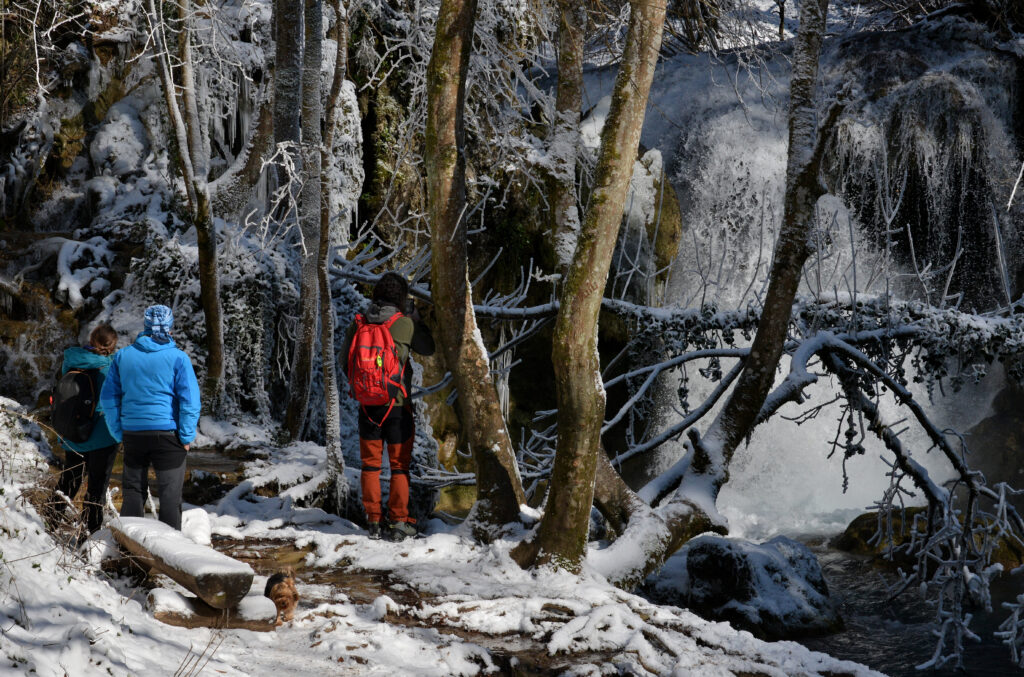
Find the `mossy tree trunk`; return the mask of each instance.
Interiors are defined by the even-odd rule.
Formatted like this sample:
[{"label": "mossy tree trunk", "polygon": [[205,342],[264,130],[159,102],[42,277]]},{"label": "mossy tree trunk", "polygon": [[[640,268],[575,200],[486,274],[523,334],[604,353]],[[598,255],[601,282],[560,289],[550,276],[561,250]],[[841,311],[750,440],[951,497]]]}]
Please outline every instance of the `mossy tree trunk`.
[{"label": "mossy tree trunk", "polygon": [[185,1],[178,6],[182,32],[178,35],[182,98],[179,102],[168,56],[164,22],[155,0],[148,1],[150,27],[156,53],[157,68],[178,152],[177,159],[185,184],[190,216],[197,233],[200,302],[203,308],[207,335],[206,376],[203,389],[203,398],[208,409],[215,412],[219,410],[223,394],[224,358],[223,322],[219,291],[220,287],[217,257],[217,240],[211,211],[208,178],[208,159],[204,147],[201,122],[196,97],[195,75],[191,42],[192,3]]},{"label": "mossy tree trunk", "polygon": [[320,153],[320,224],[317,277],[319,282],[321,359],[323,373],[325,417],[325,443],[327,460],[328,502],[336,514],[342,515],[347,502],[348,487],[344,472],[345,464],[340,442],[339,397],[335,350],[335,315],[331,292],[329,271],[331,260],[331,219],[329,169],[333,161],[334,141],[337,129],[337,107],[347,67],[348,26],[346,9],[342,8],[339,0],[330,0],[336,19],[334,31],[337,49],[331,86],[325,110],[326,126]]},{"label": "mossy tree trunk", "polygon": [[320,84],[323,49],[323,0],[304,0],[304,40],[301,97],[301,152],[303,172],[299,200],[299,228],[302,240],[301,245],[300,312],[298,331],[292,359],[285,427],[291,440],[298,440],[303,433],[308,411],[317,323],[319,290],[318,271],[318,256],[321,233],[321,125],[323,109]]},{"label": "mossy tree trunk", "polygon": [[554,117],[548,143],[549,152],[554,160],[554,166],[548,178],[549,226],[553,248],[552,262],[556,271],[565,276],[568,272],[579,234],[580,222],[576,185],[576,171],[580,138],[580,124],[583,89],[583,48],[587,16],[581,0],[558,0],[559,24],[557,44],[558,76]]},{"label": "mossy tree trunk", "polygon": [[771,270],[760,323],[743,370],[730,396],[702,439],[691,429],[692,458],[676,492],[654,510],[623,485],[606,476],[607,485],[596,497],[603,513],[625,528],[605,559],[615,569],[602,571],[614,584],[629,588],[638,584],[689,538],[706,530],[724,531],[725,525],[712,516],[720,488],[728,478],[728,466],[739,443],[752,432],[774,380],[783,347],[803,266],[807,258],[815,204],[824,191],[819,179],[824,132],[832,126],[839,109],[836,105],[819,130],[814,92],[829,0],[813,0],[800,4],[800,20],[793,63],[789,117],[789,141],[783,221]]},{"label": "mossy tree trunk", "polygon": [[431,277],[433,298],[438,316],[446,318],[439,326],[438,336],[447,364],[454,376],[464,437],[470,445],[476,465],[478,498],[471,517],[476,535],[484,540],[494,533],[493,528],[518,519],[519,505],[525,501],[514,453],[490,373],[488,357],[476,323],[468,275],[466,223],[462,220],[466,199],[466,183],[464,149],[464,113],[466,80],[477,4],[475,0],[441,0],[435,38],[427,71],[427,118],[424,159],[431,230]]},{"label": "mossy tree trunk", "polygon": [[518,546],[513,555],[522,566],[552,565],[578,572],[585,552],[605,405],[597,343],[598,317],[640,139],[645,110],[661,44],[666,8],[661,0],[633,0],[625,48],[612,96],[612,103],[602,133],[592,198],[580,228],[579,240],[560,294],[560,305],[554,331],[552,361],[556,368],[558,440],[545,511],[535,538]]}]

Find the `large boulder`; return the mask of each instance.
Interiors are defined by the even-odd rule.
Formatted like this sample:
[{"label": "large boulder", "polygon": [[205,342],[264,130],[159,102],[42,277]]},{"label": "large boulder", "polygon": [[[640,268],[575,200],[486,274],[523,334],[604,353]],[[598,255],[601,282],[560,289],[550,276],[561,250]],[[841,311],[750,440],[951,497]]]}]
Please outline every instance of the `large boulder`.
[{"label": "large boulder", "polygon": [[686,607],[705,617],[728,621],[764,639],[775,640],[834,632],[842,629],[842,621],[835,606],[830,599],[827,585],[816,557],[807,547],[791,539],[780,536],[761,544],[710,534],[706,534],[693,539],[665,563],[662,570],[645,580],[644,591],[653,601]]}]

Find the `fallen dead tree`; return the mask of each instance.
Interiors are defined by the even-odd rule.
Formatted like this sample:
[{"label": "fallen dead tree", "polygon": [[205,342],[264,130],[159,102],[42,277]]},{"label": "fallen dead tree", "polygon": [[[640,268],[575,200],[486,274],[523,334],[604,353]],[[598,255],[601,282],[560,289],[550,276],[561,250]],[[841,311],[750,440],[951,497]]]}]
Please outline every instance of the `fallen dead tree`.
[{"label": "fallen dead tree", "polygon": [[251,567],[209,547],[195,543],[173,527],[151,519],[122,517],[109,525],[115,540],[142,566],[166,575],[197,596],[203,603],[216,610],[235,609],[250,590],[254,575]]}]

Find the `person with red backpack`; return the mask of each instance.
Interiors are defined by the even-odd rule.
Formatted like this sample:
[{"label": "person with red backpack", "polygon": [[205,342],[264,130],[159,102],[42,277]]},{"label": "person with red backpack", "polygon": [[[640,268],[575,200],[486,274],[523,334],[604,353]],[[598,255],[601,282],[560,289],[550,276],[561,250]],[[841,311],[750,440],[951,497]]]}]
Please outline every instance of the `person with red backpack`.
[{"label": "person with red backpack", "polygon": [[358,422],[360,442],[362,500],[367,519],[369,536],[373,539],[381,539],[384,514],[381,496],[380,474],[385,444],[391,473],[387,511],[392,541],[416,535],[415,521],[409,514],[409,475],[415,432],[415,422],[410,400],[412,370],[408,363],[410,350],[427,356],[434,352],[433,339],[420,323],[416,307],[407,308],[408,283],[400,274],[390,272],[383,275],[374,287],[371,304],[364,313],[358,314],[347,332],[344,354],[347,358],[345,371],[353,396],[360,404]]}]

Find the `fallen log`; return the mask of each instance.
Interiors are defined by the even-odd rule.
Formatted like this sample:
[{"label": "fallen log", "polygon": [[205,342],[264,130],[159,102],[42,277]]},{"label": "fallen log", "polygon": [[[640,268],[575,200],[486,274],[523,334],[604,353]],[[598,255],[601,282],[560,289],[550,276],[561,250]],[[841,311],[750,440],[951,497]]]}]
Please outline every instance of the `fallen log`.
[{"label": "fallen log", "polygon": [[277,609],[273,601],[263,596],[245,596],[235,607],[228,609],[215,609],[196,597],[186,596],[174,591],[159,588],[151,591],[148,598],[148,608],[156,619],[164,623],[180,627],[192,628],[207,627],[221,629],[244,629],[263,632],[272,631],[276,628]]},{"label": "fallen log", "polygon": [[166,575],[197,596],[210,607],[223,610],[234,607],[248,594],[255,573],[251,567],[207,546],[197,544],[172,527],[156,520],[133,517],[122,517],[108,524],[116,542],[143,565]]}]

